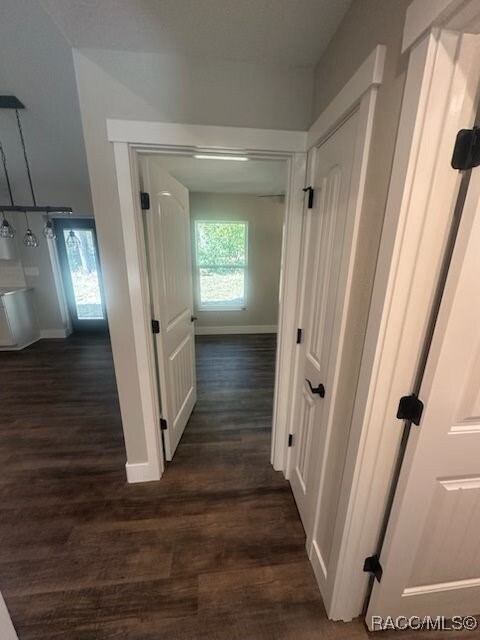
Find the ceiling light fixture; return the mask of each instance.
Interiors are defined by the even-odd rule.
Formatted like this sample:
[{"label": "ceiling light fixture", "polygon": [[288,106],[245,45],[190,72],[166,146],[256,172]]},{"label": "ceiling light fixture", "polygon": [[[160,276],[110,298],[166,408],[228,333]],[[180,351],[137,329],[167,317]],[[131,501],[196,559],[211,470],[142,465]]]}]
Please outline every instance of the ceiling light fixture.
[{"label": "ceiling light fixture", "polygon": [[207,160],[218,160],[241,161],[247,161],[250,159],[245,156],[223,155],[218,155],[198,154],[194,154],[194,158],[198,159]]},{"label": "ceiling light fixture", "polygon": [[0,237],[6,239],[12,239],[15,237],[16,231],[12,224],[8,221],[6,217],[5,212],[2,211],[3,219],[0,225]]},{"label": "ceiling light fixture", "polygon": [[14,199],[7,166],[6,156],[2,145],[0,141],[0,151],[10,204],[8,205],[0,205],[0,211],[3,211],[3,220],[0,226],[0,237],[12,239],[15,235],[15,231],[5,216],[5,212],[23,212],[25,216],[27,228],[23,241],[26,247],[38,247],[38,237],[31,231],[29,223],[27,213],[47,213],[47,218],[43,234],[48,239],[55,239],[56,236],[53,224],[49,217],[49,213],[55,212],[72,214],[72,207],[56,206],[40,206],[37,204],[23,132],[19,111],[25,107],[16,96],[0,96],[0,109],[10,109],[15,111],[17,126],[24,158],[26,171],[33,205],[16,205]]}]

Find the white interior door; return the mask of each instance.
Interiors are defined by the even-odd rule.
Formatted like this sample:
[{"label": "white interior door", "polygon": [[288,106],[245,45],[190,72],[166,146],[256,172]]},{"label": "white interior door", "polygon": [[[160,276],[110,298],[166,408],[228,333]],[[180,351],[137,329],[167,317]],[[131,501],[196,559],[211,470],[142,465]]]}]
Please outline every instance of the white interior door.
[{"label": "white interior door", "polygon": [[157,351],[157,363],[160,392],[161,417],[167,422],[163,424],[164,447],[166,460],[171,461],[197,399],[194,334],[190,222],[188,190],[158,166],[154,157],[149,157],[144,164],[145,189],[150,193],[150,209],[146,212],[151,292],[154,319],[159,322],[159,333],[155,335]]},{"label": "white interior door", "polygon": [[480,613],[480,286],[480,169],[474,169],[421,390],[419,395],[425,406],[419,428],[413,425],[410,436],[385,540],[380,559],[383,569],[381,583],[375,582],[367,614],[367,624],[372,628],[372,616],[460,616]]},{"label": "white interior door", "polygon": [[352,181],[359,116],[357,110],[320,146],[314,150],[313,185],[315,190],[314,207],[305,211],[302,247],[303,255],[300,322],[303,332],[297,369],[297,394],[294,411],[295,416],[290,481],[307,537],[311,541],[320,481],[329,447],[328,427],[330,410],[335,401],[335,387],[341,349],[341,324],[347,302],[347,275],[352,255],[352,242],[355,195],[351,190],[356,188]]}]

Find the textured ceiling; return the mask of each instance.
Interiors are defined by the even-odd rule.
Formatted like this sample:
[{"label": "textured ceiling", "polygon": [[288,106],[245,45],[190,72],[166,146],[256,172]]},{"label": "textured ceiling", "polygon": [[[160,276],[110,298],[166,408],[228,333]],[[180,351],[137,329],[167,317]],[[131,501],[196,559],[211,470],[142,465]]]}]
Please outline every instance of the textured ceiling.
[{"label": "textured ceiling", "polygon": [[100,48],[163,53],[292,66],[313,66],[318,60],[352,0],[40,0],[71,45],[78,48]]},{"label": "textured ceiling", "polygon": [[203,160],[181,156],[156,156],[157,163],[191,191],[202,192],[265,195],[277,195],[285,193],[286,175],[286,163],[282,161],[258,160],[251,160],[244,162],[217,160]]}]

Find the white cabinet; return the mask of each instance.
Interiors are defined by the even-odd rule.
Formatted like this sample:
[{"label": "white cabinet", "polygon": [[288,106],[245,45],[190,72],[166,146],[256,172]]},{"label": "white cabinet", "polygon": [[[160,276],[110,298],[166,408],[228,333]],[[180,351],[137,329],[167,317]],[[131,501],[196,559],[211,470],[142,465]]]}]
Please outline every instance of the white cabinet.
[{"label": "white cabinet", "polygon": [[0,350],[15,349],[21,349],[39,339],[40,335],[34,303],[33,296],[33,290],[26,288],[14,289],[0,290]]},{"label": "white cabinet", "polygon": [[15,260],[17,257],[17,248],[15,239],[0,238],[0,260]]}]

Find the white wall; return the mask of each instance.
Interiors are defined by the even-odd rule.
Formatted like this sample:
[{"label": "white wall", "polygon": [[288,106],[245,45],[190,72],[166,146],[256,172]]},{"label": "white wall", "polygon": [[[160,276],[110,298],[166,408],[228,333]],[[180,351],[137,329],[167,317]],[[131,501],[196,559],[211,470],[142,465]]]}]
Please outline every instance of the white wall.
[{"label": "white wall", "polygon": [[183,58],[153,54],[88,50],[74,50],[74,61],[103,273],[106,298],[127,453],[128,463],[145,462],[147,457],[144,430],[139,418],[142,414],[138,372],[135,367],[136,362],[132,322],[126,307],[128,292],[124,245],[121,229],[117,222],[120,215],[112,147],[106,140],[106,119],[111,117],[142,120],[288,129],[305,129],[310,119],[312,96],[312,71],[304,69],[263,67],[259,65],[221,61],[189,60]]},{"label": "white wall", "polygon": [[195,220],[243,221],[248,223],[247,305],[245,310],[205,311],[198,309],[198,299],[196,299],[195,315],[197,315],[196,328],[200,334],[204,327],[269,327],[277,325],[279,283],[284,207],[283,201],[277,198],[267,198],[244,194],[190,193],[190,209],[192,237],[192,254],[194,263],[195,250],[194,239]]}]

